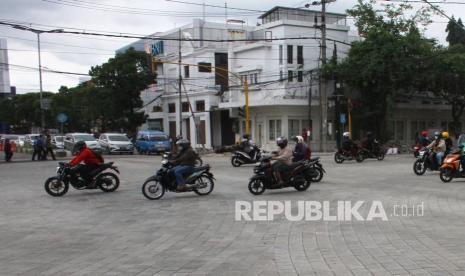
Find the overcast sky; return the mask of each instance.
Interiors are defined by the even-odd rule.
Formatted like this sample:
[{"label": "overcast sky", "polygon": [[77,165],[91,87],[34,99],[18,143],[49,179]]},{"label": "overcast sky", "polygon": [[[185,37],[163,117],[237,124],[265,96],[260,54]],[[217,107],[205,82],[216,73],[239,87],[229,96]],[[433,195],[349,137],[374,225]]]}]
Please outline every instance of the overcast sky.
[{"label": "overcast sky", "polygon": [[[0,14],[0,20],[13,20],[45,25],[42,29],[55,29],[61,27],[71,27],[86,30],[109,31],[143,34],[149,34],[160,31],[165,31],[184,24],[191,23],[192,18],[202,18],[202,6],[191,5],[162,0],[26,0],[0,0],[1,5]],[[115,50],[134,41],[129,39],[81,36],[68,34],[41,34],[42,66],[51,69],[72,72],[88,73],[91,66],[101,64],[113,56]],[[8,38],[9,64],[29,66],[38,68],[37,53],[37,38],[35,34],[5,26],[0,26],[0,37]],[[38,72],[10,66],[10,75],[11,85],[16,86],[19,93],[39,91],[39,83]],[[275,6],[301,7],[308,1],[289,0],[285,1],[269,0],[229,0],[226,5],[233,8],[241,8],[257,10],[268,10]],[[79,76],[43,73],[43,90],[56,92],[61,85],[71,87],[76,85],[79,81]],[[448,19],[438,16],[434,17],[434,23],[430,25],[426,31],[427,36],[445,44],[445,29]],[[247,19],[249,24],[256,25],[257,17],[261,14],[235,10],[228,10],[229,18],[240,19]],[[328,5],[328,11],[342,13],[355,4],[357,0],[339,0]],[[224,22],[224,8],[206,7],[207,21],[213,21]],[[447,14],[465,19],[465,5],[441,5]],[[190,2],[224,6],[226,1],[216,0],[185,0]],[[105,6],[105,10],[82,8],[89,3],[97,3]],[[121,12],[122,7],[129,7],[145,10],[133,14]],[[414,8],[420,8],[422,4],[414,4]]]}]

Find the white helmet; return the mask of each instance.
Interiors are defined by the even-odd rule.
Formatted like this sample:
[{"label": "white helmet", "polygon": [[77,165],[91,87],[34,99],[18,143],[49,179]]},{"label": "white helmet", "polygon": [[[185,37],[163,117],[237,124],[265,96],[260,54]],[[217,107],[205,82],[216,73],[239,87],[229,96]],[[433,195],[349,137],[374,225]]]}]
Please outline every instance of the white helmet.
[{"label": "white helmet", "polygon": [[304,141],[303,137],[299,135],[297,136],[296,136],[298,144],[299,143],[303,143]]},{"label": "white helmet", "polygon": [[350,132],[344,132],[343,135],[345,137],[350,137]]}]

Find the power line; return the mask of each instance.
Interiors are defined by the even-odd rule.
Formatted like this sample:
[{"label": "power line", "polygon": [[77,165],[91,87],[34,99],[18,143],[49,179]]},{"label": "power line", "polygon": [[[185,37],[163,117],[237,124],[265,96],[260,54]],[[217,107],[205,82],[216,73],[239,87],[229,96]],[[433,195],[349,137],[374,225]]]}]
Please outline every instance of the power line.
[{"label": "power line", "polygon": [[[84,76],[89,76],[89,74],[79,73],[75,72],[71,72],[61,71],[47,68],[43,68],[41,69],[45,72],[61,74],[77,75]],[[22,65],[13,64],[9,63],[5,63],[1,62],[0,65],[12,66],[15,67],[25,69],[35,70],[39,70],[39,68],[26,66]],[[10,67],[9,69],[11,70]]]},{"label": "power line", "polygon": [[261,10],[247,9],[241,8],[237,8],[221,6],[208,4],[203,4],[191,2],[175,0],[166,0],[166,1],[192,5],[202,6],[219,8],[226,9],[224,8],[235,10],[250,11],[255,12],[259,12],[263,13],[268,11]]}]

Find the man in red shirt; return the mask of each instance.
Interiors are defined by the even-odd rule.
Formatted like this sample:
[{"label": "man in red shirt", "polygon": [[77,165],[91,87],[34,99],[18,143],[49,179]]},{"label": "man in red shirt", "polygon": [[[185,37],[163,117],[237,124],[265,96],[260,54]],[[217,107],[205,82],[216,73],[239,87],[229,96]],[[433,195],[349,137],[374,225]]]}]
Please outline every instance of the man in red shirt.
[{"label": "man in red shirt", "polygon": [[[103,162],[102,158],[93,153],[86,145],[84,141],[79,141],[75,144],[74,148],[77,154],[70,162],[70,166],[76,166],[75,170],[76,170],[87,183],[89,185],[91,185],[92,180],[90,176],[91,172],[98,168]],[[79,165],[82,161],[85,165]]]}]

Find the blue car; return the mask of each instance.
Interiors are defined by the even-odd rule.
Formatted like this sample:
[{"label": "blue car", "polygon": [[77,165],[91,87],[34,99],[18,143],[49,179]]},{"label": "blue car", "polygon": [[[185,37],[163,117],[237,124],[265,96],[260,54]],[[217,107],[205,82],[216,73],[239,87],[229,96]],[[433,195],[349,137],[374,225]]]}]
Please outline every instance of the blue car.
[{"label": "blue car", "polygon": [[161,153],[171,151],[171,141],[168,135],[161,131],[154,131],[148,130],[146,131],[139,131],[137,135],[137,139],[135,143],[135,147],[140,154]]}]

